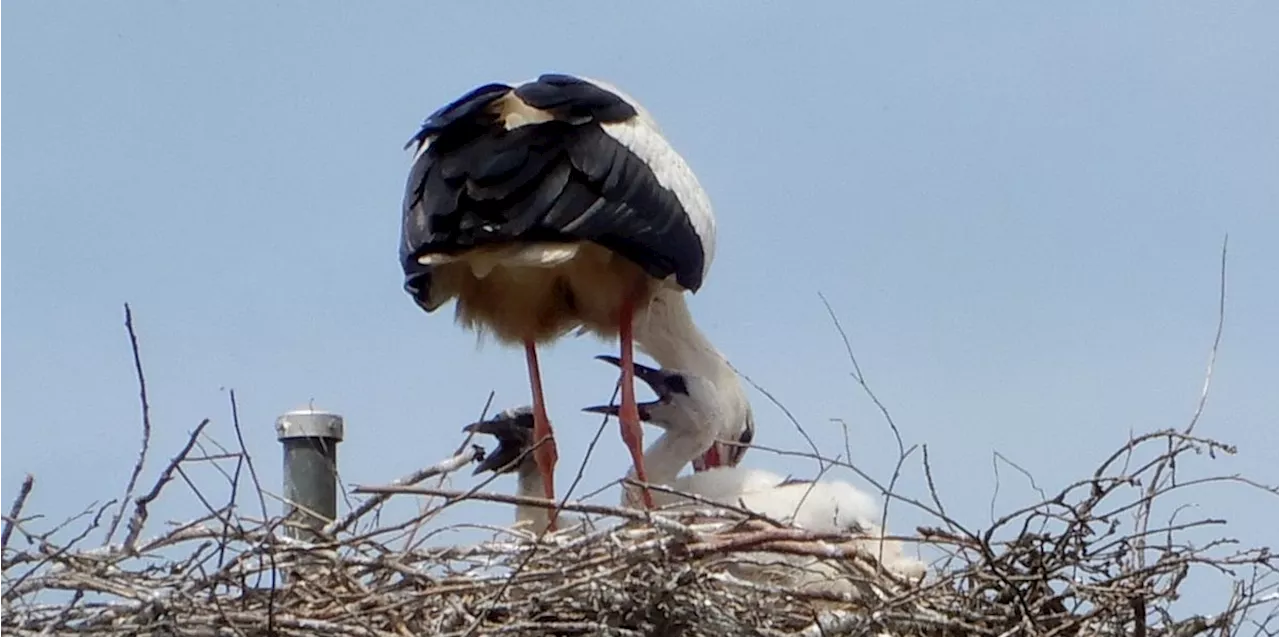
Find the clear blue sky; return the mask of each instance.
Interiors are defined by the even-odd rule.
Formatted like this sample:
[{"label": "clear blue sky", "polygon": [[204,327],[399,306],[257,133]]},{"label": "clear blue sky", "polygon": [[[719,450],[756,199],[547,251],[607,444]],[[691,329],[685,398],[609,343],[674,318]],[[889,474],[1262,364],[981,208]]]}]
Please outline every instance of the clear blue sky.
[{"label": "clear blue sky", "polygon": [[[822,5],[659,4],[489,5],[394,3],[10,3],[4,6],[4,223],[3,496],[9,497],[26,471],[39,477],[33,506],[55,515],[119,494],[140,437],[137,398],[121,303],[134,307],[157,425],[148,483],[200,418],[214,418],[213,435],[231,443],[225,388],[236,388],[251,447],[269,486],[280,483],[274,416],[309,401],[348,416],[340,466],[348,483],[381,483],[447,456],[492,389],[500,408],[529,402],[520,352],[477,342],[444,312],[426,316],[402,293],[397,251],[401,196],[410,157],[401,147],[429,112],[477,84],[559,71],[608,79],[645,103],[709,190],[719,218],[719,245],[707,285],[692,301],[698,321],[737,366],[784,402],[833,455],[844,450],[836,417],[851,423],[854,461],[874,476],[888,477],[894,448],[888,429],[850,381],[844,350],[818,295],[825,294],[848,330],[867,376],[911,443],[929,443],[943,495],[961,520],[979,526],[989,517],[993,449],[1028,467],[1047,488],[1081,477],[1132,431],[1183,425],[1195,408],[1215,324],[1220,242],[1230,233],[1228,315],[1211,398],[1199,432],[1240,444],[1240,455],[1188,470],[1243,473],[1273,483],[1277,476],[1277,3],[1165,3]],[[609,399],[615,372],[590,358],[615,346],[581,337],[544,352],[544,373],[566,481],[598,421],[577,408]],[[1276,543],[1277,499],[1238,489],[1204,489],[1199,513],[1232,518],[1231,532],[1247,543]],[[761,444],[800,450],[804,443],[783,414],[754,392]],[[616,477],[626,457],[612,423],[587,471],[587,487]],[[814,467],[756,450],[745,463],[810,476]],[[505,522],[510,512],[495,505],[461,508],[450,521]],[[1009,509],[1035,494],[1007,472],[996,506]],[[200,506],[175,487],[157,517],[191,517]],[[926,518],[900,506],[889,526],[907,531]],[[901,482],[908,495],[923,493],[918,467]]]}]

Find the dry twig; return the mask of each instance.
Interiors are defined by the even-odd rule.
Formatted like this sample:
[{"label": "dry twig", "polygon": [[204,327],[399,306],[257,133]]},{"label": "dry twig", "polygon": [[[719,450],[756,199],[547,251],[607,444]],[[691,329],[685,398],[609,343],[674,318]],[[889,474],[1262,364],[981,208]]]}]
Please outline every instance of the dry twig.
[{"label": "dry twig", "polygon": [[110,543],[123,517],[125,509],[132,497],[138,479],[144,467],[150,444],[152,430],[146,380],[143,370],[137,335],[134,328],[131,307],[126,303],[124,307],[126,331],[129,339],[135,373],[138,383],[142,425],[142,436],[139,453],[126,485],[124,495],[120,501],[119,508],[109,524],[104,540],[104,545]]}]

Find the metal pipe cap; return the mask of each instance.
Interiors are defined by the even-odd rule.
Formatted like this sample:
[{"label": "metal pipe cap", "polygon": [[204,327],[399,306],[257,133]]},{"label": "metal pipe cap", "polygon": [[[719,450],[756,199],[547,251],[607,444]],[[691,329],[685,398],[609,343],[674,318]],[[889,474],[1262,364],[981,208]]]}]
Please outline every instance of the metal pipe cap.
[{"label": "metal pipe cap", "polygon": [[276,428],[278,440],[302,438],[325,438],[337,441],[343,440],[344,432],[344,420],[341,415],[325,411],[305,408],[291,411],[279,416],[276,420]]}]

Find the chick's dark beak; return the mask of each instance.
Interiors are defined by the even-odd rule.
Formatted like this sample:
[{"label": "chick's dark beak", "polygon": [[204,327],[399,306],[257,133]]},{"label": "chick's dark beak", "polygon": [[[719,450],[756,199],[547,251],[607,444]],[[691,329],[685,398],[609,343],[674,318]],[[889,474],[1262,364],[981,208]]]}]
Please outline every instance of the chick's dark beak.
[{"label": "chick's dark beak", "polygon": [[[643,381],[660,396],[664,395],[665,390],[665,381],[667,374],[661,370],[653,368],[637,363],[632,364],[634,375]],[[621,366],[621,360],[617,357],[609,355],[597,355],[596,359],[609,363],[620,368]]]},{"label": "chick's dark beak", "polygon": [[[637,363],[633,363],[633,369],[635,376],[641,380],[657,394],[658,400],[646,402],[638,402],[637,406],[641,421],[649,421],[651,417],[650,409],[660,404],[669,398],[669,392],[666,381],[666,372]],[[620,408],[618,405],[598,405],[584,408],[584,412],[617,416]],[[598,355],[596,359],[621,367],[621,360],[617,357],[609,355]]]},{"label": "chick's dark beak", "polygon": [[467,425],[462,429],[470,433],[492,435],[498,440],[498,448],[485,456],[473,471],[473,475],[491,471],[498,473],[508,472],[514,469],[513,465],[532,445],[533,416],[530,410],[510,410],[501,413],[493,418]]},{"label": "chick's dark beak", "polygon": [[[616,417],[619,415],[620,405],[598,405],[584,408],[582,411],[590,413],[598,413]],[[637,404],[640,420],[647,422],[651,420],[651,414],[650,409],[658,404],[660,401],[651,401],[647,402],[638,402]]]},{"label": "chick's dark beak", "polygon": [[486,472],[505,473],[510,471],[515,467],[511,466],[521,457],[524,450],[507,445],[500,444],[498,448],[484,457],[473,470],[472,475],[478,475]]}]

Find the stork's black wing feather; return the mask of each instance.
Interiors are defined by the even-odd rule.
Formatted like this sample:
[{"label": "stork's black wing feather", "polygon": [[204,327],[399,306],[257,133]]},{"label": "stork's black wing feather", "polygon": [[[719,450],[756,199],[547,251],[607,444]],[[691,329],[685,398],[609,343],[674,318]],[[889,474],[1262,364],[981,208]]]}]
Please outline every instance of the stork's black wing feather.
[{"label": "stork's black wing feather", "polygon": [[[453,254],[484,245],[538,241],[592,241],[623,255],[658,279],[674,275],[681,286],[695,291],[701,284],[705,254],[703,246],[679,197],[659,181],[654,169],[601,126],[636,118],[636,109],[622,97],[585,80],[563,75],[546,75],[515,88],[495,83],[477,88],[430,116],[414,140],[429,145],[412,166],[406,186],[400,255],[406,278],[406,289],[423,302],[429,293],[430,267],[418,264],[419,256],[434,253]],[[528,106],[548,113],[553,120],[505,129],[496,103],[511,92]]]},{"label": "stork's black wing feather", "polygon": [[572,76],[557,74],[543,74],[537,81],[524,84],[515,89],[516,96],[530,106],[551,112],[559,119],[570,122],[580,119],[590,119],[607,122],[620,122],[635,116],[635,108],[617,95],[596,85]]},{"label": "stork's black wing feather", "polygon": [[476,88],[451,103],[440,108],[426,119],[419,133],[410,140],[409,145],[420,143],[428,137],[438,135],[451,127],[458,133],[465,133],[469,123],[476,127],[484,127],[483,119],[477,117],[490,104],[513,88],[505,84],[491,83]]}]

